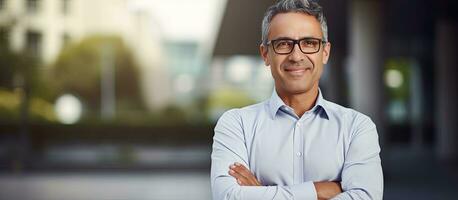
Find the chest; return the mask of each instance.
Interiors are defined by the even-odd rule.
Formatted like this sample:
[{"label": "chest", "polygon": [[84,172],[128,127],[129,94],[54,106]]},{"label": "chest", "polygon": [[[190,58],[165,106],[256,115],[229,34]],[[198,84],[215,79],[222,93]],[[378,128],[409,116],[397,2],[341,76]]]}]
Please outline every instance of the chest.
[{"label": "chest", "polygon": [[274,185],[289,185],[306,181],[339,180],[345,157],[346,146],[345,139],[345,130],[339,124],[324,120],[309,119],[309,120],[296,121],[288,119],[281,119],[274,121],[270,121],[254,128],[251,131],[252,136],[247,146],[249,151],[250,167],[263,184]]}]

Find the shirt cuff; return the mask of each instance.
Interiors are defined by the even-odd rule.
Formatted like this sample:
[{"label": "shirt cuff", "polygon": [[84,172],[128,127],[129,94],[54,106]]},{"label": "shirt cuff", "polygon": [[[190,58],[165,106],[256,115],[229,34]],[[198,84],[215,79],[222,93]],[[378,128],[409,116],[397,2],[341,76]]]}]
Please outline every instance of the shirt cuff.
[{"label": "shirt cuff", "polygon": [[311,181],[307,182],[291,186],[290,187],[290,191],[291,191],[293,195],[293,199],[298,200],[303,200],[301,199],[308,200],[317,200],[317,196],[315,187],[313,182]]}]

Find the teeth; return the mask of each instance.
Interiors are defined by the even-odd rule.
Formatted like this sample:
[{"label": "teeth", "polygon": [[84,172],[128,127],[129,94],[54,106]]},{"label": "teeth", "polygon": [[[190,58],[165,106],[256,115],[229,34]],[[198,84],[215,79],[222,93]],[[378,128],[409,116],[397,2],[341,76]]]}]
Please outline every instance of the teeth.
[{"label": "teeth", "polygon": [[291,72],[305,71],[307,69],[296,69],[292,70],[285,70]]},{"label": "teeth", "polygon": [[286,71],[289,73],[293,75],[301,75],[305,73],[305,69],[300,69],[302,70],[292,70]]}]

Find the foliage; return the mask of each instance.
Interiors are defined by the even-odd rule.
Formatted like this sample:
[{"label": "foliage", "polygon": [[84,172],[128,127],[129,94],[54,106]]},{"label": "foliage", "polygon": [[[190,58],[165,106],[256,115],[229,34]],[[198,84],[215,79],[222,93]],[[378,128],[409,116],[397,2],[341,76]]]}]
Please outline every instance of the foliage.
[{"label": "foliage", "polygon": [[208,117],[209,115],[210,120],[214,121],[225,111],[232,108],[238,108],[249,105],[255,103],[255,100],[251,98],[243,91],[233,88],[228,87],[217,90],[208,96],[206,112]]},{"label": "foliage", "polygon": [[[100,106],[101,90],[101,67],[104,62],[112,62],[115,69],[115,92],[118,105],[137,108],[143,108],[140,93],[138,68],[129,50],[119,37],[111,36],[91,36],[75,44],[69,44],[61,53],[52,67],[52,72],[49,78],[50,82],[57,90],[56,95],[60,95],[64,93],[71,93],[82,98],[84,104],[92,110],[96,110]],[[106,51],[112,52],[111,56],[104,56]]]},{"label": "foliage", "polygon": [[55,122],[56,118],[53,109],[52,104],[44,97],[47,89],[44,87],[41,74],[40,68],[42,68],[40,60],[36,57],[26,52],[15,52],[10,49],[8,44],[5,40],[0,43],[0,98],[0,121],[4,122],[8,121],[13,122],[21,121],[21,110],[25,110],[26,114],[26,117],[34,121],[47,122]]},{"label": "foliage", "polygon": [[[5,89],[0,89],[0,121],[10,121],[12,122],[20,120],[20,113],[21,99],[24,94],[22,90],[18,89],[12,92]],[[36,97],[32,97],[30,100],[28,108],[29,108],[29,118],[36,122],[56,122],[56,117],[53,108],[52,104],[40,98]]]},{"label": "foliage", "polygon": [[39,60],[35,57],[30,55],[25,52],[14,52],[9,49],[6,45],[0,45],[0,64],[1,68],[0,79],[0,87],[12,89],[15,88],[20,87],[24,88],[28,91],[37,91],[35,90],[39,85],[39,80],[38,69],[40,66]]}]

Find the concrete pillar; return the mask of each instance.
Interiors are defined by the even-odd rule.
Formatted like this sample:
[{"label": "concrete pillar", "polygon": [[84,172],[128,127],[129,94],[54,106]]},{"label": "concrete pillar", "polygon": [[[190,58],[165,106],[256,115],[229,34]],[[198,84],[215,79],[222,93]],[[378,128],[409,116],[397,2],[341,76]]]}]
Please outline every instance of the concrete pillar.
[{"label": "concrete pillar", "polygon": [[331,47],[331,57],[326,67],[325,71],[326,75],[325,80],[326,84],[325,85],[325,98],[333,102],[346,106],[348,105],[347,93],[348,86],[347,88],[347,83],[344,65],[344,57],[342,51],[335,51]]},{"label": "concrete pillar", "polygon": [[383,41],[382,32],[382,2],[377,0],[353,0],[350,4],[349,13],[350,17],[349,24],[349,49],[350,51],[348,63],[348,75],[350,98],[350,106],[355,109],[369,116],[376,123],[380,138],[382,144],[384,140],[383,134],[384,130],[383,116],[384,110],[383,80],[382,47],[380,41]]},{"label": "concrete pillar", "polygon": [[328,31],[329,37],[328,39],[331,44],[331,51],[330,58],[325,68],[323,76],[322,75],[320,86],[326,99],[332,101],[341,105],[348,106],[348,84],[346,70],[346,62],[348,55],[348,32],[349,28],[348,24],[349,18],[349,10],[345,9],[349,4],[350,0],[320,0],[320,5],[322,5],[328,24]]},{"label": "concrete pillar", "polygon": [[436,107],[436,115],[437,151],[438,156],[441,160],[448,161],[458,161],[458,121],[458,111],[457,107],[458,101],[458,75],[457,71],[458,63],[458,59],[457,55],[458,49],[458,40],[456,36],[458,35],[458,24],[455,22],[451,22],[444,20],[439,20],[436,25],[436,36],[435,53],[436,63],[435,67]]}]

